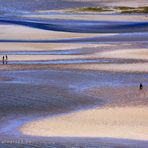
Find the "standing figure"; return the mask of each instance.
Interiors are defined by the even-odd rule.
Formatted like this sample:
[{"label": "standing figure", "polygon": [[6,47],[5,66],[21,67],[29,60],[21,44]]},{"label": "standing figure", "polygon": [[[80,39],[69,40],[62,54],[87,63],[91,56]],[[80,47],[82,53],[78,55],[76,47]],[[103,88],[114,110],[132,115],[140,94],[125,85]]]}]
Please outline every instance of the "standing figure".
[{"label": "standing figure", "polygon": [[2,62],[4,65],[5,58],[4,60],[4,55],[2,58]]},{"label": "standing figure", "polygon": [[142,83],[140,83],[139,88],[141,91],[143,88],[143,87]]},{"label": "standing figure", "polygon": [[6,65],[8,62],[8,56],[7,55],[5,56],[6,60]]}]

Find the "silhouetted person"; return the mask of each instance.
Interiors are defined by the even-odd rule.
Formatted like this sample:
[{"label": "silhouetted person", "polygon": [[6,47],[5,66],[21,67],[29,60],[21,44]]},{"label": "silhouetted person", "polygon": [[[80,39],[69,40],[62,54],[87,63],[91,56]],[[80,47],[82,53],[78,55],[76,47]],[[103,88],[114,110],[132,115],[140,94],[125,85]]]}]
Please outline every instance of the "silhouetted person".
[{"label": "silhouetted person", "polygon": [[6,65],[8,62],[8,56],[7,55],[5,56],[6,60]]},{"label": "silhouetted person", "polygon": [[5,60],[5,59],[3,55],[2,60],[3,65]]},{"label": "silhouetted person", "polygon": [[141,82],[139,88],[141,91],[143,88],[143,86]]}]

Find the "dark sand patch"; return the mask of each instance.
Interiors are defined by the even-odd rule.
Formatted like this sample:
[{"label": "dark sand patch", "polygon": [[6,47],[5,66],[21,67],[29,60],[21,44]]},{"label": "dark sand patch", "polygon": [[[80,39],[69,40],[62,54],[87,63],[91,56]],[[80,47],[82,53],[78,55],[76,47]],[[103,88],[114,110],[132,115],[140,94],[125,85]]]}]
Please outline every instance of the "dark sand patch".
[{"label": "dark sand patch", "polygon": [[138,87],[116,87],[96,88],[92,89],[88,92],[87,90],[87,92],[93,96],[100,98],[101,98],[108,102],[107,106],[110,107],[119,107],[136,106],[148,106],[148,87],[146,86],[145,85],[143,90],[139,90],[138,85],[136,86]]},{"label": "dark sand patch", "polygon": [[83,95],[75,93],[71,91],[67,88],[58,87],[48,84],[50,85],[44,85],[18,84],[4,84],[0,86],[0,99],[1,97],[0,106],[0,114],[4,114],[9,115],[7,114],[24,115],[35,114],[39,115],[45,113],[43,114],[49,115],[55,113],[60,113],[79,109],[84,107],[98,105],[98,106],[103,103],[100,99],[93,98],[83,94]]},{"label": "dark sand patch", "polygon": [[0,75],[0,81],[9,81],[13,80],[13,78],[7,77],[1,77]]}]

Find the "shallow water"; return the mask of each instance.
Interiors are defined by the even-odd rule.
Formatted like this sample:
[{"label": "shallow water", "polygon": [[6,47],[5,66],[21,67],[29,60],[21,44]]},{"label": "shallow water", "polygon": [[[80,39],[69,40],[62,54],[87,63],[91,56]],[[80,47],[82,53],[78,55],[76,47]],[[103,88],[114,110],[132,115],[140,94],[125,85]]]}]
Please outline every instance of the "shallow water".
[{"label": "shallow water", "polygon": [[1,72],[0,76],[10,77],[14,78],[10,81],[1,81],[1,83],[5,83],[30,84],[53,84],[65,87],[72,88],[73,88],[79,91],[80,90],[86,88],[96,87],[104,87],[129,86],[138,86],[139,82],[143,82],[146,85],[148,85],[148,76],[147,74],[125,73],[104,72],[96,72],[92,71],[88,72],[84,71],[76,72],[68,70],[42,70],[43,71],[37,70],[30,70],[28,71],[7,71]]},{"label": "shallow water", "polygon": [[65,20],[59,19],[61,20],[53,19],[46,20],[40,19],[42,20],[37,19],[15,18],[5,18],[1,17],[0,19],[0,23],[14,24],[32,27],[35,28],[46,30],[58,31],[67,32],[88,33],[121,33],[140,32],[144,32],[148,31],[148,22],[133,22],[111,21],[100,21],[74,20]]},{"label": "shallow water", "polygon": [[5,52],[0,52],[0,55],[7,55],[5,54],[12,55],[72,55],[83,54],[81,53],[86,54],[81,51],[77,50],[59,50],[53,51],[55,50],[51,51],[13,51],[9,52],[11,51]]},{"label": "shallow water", "polygon": [[92,64],[90,63],[94,64],[92,63],[97,64],[124,64],[128,63],[126,64],[131,63],[129,64],[136,63],[141,63],[148,62],[147,60],[143,60],[127,59],[128,60],[122,59],[73,59],[69,60],[49,60],[43,61],[45,60],[39,61],[35,60],[33,61],[27,60],[29,61],[8,61],[9,66],[11,64],[30,64],[35,65],[40,64],[44,65],[42,64],[50,64],[54,65],[55,64]]}]

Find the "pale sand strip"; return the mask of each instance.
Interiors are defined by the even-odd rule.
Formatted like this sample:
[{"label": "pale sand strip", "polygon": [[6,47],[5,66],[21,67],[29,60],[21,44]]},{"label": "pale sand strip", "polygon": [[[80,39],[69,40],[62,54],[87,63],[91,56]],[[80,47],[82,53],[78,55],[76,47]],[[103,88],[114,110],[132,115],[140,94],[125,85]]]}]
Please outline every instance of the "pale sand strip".
[{"label": "pale sand strip", "polygon": [[129,64],[125,63],[127,64],[73,64],[57,65],[52,65],[54,66],[50,65],[52,66],[49,65],[49,67],[58,68],[73,69],[89,70],[110,71],[117,72],[148,72],[148,63],[137,63]]},{"label": "pale sand strip", "polygon": [[75,59],[81,57],[81,58],[85,58],[85,55],[80,56],[74,55],[9,55],[9,59],[10,63],[12,61],[34,61],[49,60],[68,60],[69,59],[70,60]]},{"label": "pale sand strip", "polygon": [[78,112],[67,115],[51,118],[47,118],[42,120],[32,122],[25,125],[20,128],[23,134],[27,135],[36,136],[52,136],[73,137],[102,137],[123,138],[133,139],[144,140],[148,140],[148,132],[147,134],[148,128],[148,108],[146,107],[125,107],[123,108],[117,107],[115,108],[93,109],[94,110],[82,111]]},{"label": "pale sand strip", "polygon": [[147,61],[148,57],[148,49],[130,49],[126,50],[122,49],[122,50],[106,51],[101,53],[102,58],[103,57],[110,58],[115,58],[130,59],[144,59],[142,60],[146,59]]},{"label": "pale sand strip", "polygon": [[68,43],[70,44],[58,43],[59,44],[55,43],[45,43],[47,44],[41,43],[36,43],[38,44],[34,43],[0,43],[0,50],[1,52],[14,51],[45,51],[56,50],[54,51],[59,50],[69,50],[81,48],[90,48],[95,47],[93,48],[100,47],[109,47],[109,46],[113,47],[115,45],[109,45],[111,44],[105,45],[107,44],[72,44]]},{"label": "pale sand strip", "polygon": [[29,27],[17,25],[2,25],[1,23],[0,28],[0,39],[20,39],[18,40],[24,39],[28,40],[37,39],[58,39],[62,38],[62,39],[67,38],[71,38],[88,37],[92,37],[97,35],[93,34],[76,33],[60,32],[52,31],[48,30],[50,31],[45,30],[37,29]]},{"label": "pale sand strip", "polygon": [[28,65],[22,64],[4,65],[0,65],[0,70],[27,70],[44,69],[63,69],[80,70],[86,70],[103,71],[120,72],[148,72],[148,63],[137,63],[135,64],[53,64],[55,65],[49,64],[39,64],[31,65],[33,64]]},{"label": "pale sand strip", "polygon": [[147,15],[119,15],[111,14],[113,15],[109,14],[110,15],[104,14],[100,14],[102,15],[98,14],[97,15],[91,14],[76,14],[66,15],[66,12],[65,14],[63,13],[64,14],[59,15],[61,14],[57,15],[43,15],[45,14],[39,15],[40,14],[36,15],[27,15],[24,17],[33,18],[38,18],[53,19],[63,19],[78,20],[94,20],[109,21],[135,21],[133,22],[147,21]]}]

